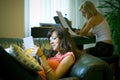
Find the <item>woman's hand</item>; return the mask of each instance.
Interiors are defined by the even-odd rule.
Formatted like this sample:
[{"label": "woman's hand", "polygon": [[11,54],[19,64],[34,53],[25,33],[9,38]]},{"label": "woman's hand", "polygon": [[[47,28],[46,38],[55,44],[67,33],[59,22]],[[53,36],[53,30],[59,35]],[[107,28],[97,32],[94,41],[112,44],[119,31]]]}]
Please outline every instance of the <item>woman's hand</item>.
[{"label": "woman's hand", "polygon": [[79,31],[81,30],[75,30],[75,33],[78,34],[79,34]]},{"label": "woman's hand", "polygon": [[80,29],[79,30],[75,30],[75,33],[80,37],[81,37],[83,36],[79,33],[81,32]]},{"label": "woman's hand", "polygon": [[37,56],[41,57],[43,54],[43,50],[42,52],[41,48],[38,47],[36,54]]}]

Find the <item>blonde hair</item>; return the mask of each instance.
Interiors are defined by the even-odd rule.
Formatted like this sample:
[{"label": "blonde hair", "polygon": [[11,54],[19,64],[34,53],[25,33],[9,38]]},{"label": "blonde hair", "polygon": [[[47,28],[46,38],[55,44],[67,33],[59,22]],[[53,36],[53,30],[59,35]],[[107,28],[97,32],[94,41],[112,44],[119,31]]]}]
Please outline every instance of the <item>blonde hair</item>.
[{"label": "blonde hair", "polygon": [[79,9],[81,12],[81,10],[85,11],[87,15],[85,16],[94,16],[98,14],[98,10],[97,12],[95,5],[90,1],[85,1],[80,5]]}]

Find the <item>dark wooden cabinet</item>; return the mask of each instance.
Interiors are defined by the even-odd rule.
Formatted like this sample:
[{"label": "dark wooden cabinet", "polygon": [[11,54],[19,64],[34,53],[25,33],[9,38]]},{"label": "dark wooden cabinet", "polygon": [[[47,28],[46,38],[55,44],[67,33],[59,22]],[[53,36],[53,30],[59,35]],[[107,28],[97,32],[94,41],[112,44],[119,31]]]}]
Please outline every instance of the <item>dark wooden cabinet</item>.
[{"label": "dark wooden cabinet", "polygon": [[52,29],[52,27],[46,26],[42,27],[35,27],[31,28],[31,36],[33,36],[33,38],[47,38],[48,31],[51,29]]}]

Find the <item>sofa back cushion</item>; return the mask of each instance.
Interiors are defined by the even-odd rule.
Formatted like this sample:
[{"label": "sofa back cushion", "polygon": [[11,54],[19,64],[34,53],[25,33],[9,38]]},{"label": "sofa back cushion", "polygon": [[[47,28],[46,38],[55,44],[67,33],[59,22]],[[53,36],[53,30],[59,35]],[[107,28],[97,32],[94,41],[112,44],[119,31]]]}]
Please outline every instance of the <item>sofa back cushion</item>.
[{"label": "sofa back cushion", "polygon": [[113,75],[112,72],[107,63],[100,59],[91,55],[87,54],[83,54],[76,62],[72,67],[69,73],[69,77],[70,76],[78,77],[80,79],[89,80],[93,80],[94,77],[94,80],[112,80],[113,77],[111,76]]},{"label": "sofa back cushion", "polygon": [[[23,47],[23,38],[0,38],[0,45],[5,48],[9,48],[11,44],[15,44],[21,47]],[[46,56],[49,52],[50,46],[48,38],[33,38],[34,42],[34,44],[38,46],[42,49]]]}]

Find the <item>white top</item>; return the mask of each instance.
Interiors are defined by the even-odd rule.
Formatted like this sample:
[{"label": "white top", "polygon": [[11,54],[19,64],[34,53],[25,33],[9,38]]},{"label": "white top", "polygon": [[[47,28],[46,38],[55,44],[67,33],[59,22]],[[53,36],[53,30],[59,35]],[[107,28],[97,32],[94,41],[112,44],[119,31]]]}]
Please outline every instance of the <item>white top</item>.
[{"label": "white top", "polygon": [[96,37],[96,42],[102,41],[105,40],[111,40],[111,35],[109,26],[106,20],[104,19],[101,23],[93,27],[91,31]]}]

